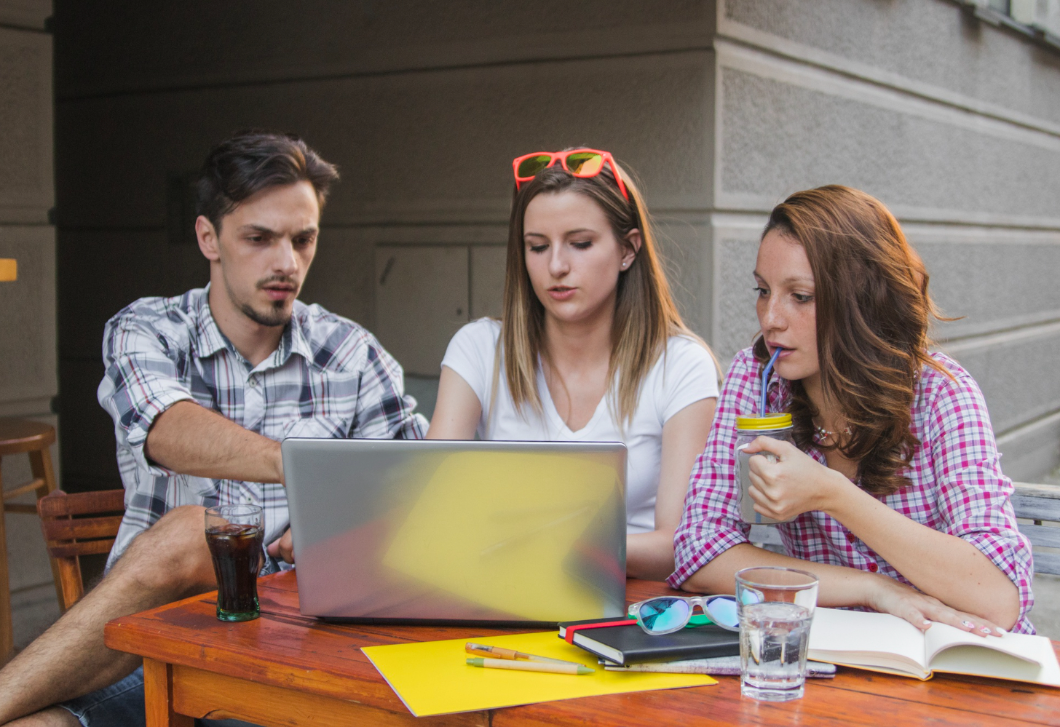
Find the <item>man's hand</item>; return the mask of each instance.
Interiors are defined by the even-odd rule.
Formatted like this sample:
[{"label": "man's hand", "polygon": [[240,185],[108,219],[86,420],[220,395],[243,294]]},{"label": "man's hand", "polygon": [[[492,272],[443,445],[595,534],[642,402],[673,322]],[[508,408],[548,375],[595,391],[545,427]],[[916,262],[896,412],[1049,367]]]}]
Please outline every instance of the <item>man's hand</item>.
[{"label": "man's hand", "polygon": [[268,545],[267,552],[271,557],[278,558],[288,563],[294,564],[295,560],[293,550],[293,541],[290,528],[289,527],[279,539]]}]

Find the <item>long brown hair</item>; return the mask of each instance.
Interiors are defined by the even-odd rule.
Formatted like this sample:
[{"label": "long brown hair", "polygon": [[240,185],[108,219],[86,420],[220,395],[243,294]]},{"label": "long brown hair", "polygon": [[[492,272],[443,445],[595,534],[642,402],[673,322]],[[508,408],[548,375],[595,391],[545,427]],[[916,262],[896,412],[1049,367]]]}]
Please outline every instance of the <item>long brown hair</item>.
[{"label": "long brown hair", "polygon": [[[802,244],[814,276],[817,346],[821,383],[825,400],[837,406],[850,431],[835,445],[844,456],[857,462],[862,489],[878,497],[896,492],[910,481],[897,472],[910,463],[920,443],[910,428],[918,374],[925,365],[949,374],[928,355],[930,318],[942,319],[928,293],[929,277],[920,257],[911,247],[895,218],[880,201],[861,191],[835,184],[793,194],[772,211],[762,237],[773,230]],[[816,410],[800,381],[793,381],[791,407],[796,445],[805,450],[813,444]],[[754,344],[755,358],[763,363],[769,358],[761,336]]]},{"label": "long brown hair", "polygon": [[620,193],[610,167],[606,164],[596,177],[575,179],[557,164],[542,171],[514,192],[510,222],[503,304],[501,340],[504,352],[504,372],[516,408],[529,404],[537,413],[542,410],[536,375],[538,356],[547,357],[544,342],[545,309],[532,289],[525,261],[524,219],[527,206],[538,194],[554,194],[569,191],[584,195],[599,205],[605,214],[619,244],[632,229],[640,229],[642,245],[630,267],[619,275],[611,337],[612,346],[608,373],[610,405],[616,420],[620,425],[631,420],[637,406],[641,383],[665,348],[667,338],[683,333],[710,349],[685,326],[674,302],[659,258],[651,223],[634,181],[619,167],[619,172],[631,199],[627,201]]}]

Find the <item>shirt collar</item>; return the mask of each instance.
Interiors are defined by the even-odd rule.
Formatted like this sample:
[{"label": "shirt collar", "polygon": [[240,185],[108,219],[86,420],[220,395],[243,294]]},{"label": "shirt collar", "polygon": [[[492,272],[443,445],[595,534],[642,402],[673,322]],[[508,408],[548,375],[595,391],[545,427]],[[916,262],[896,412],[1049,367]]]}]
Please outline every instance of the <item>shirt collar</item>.
[{"label": "shirt collar", "polygon": [[196,339],[198,355],[203,358],[211,356],[226,348],[234,351],[234,349],[220,330],[213,316],[209,306],[209,297],[210,283],[199,292],[198,300],[193,302],[196,307]]},{"label": "shirt collar", "polygon": [[308,332],[305,325],[305,307],[301,302],[296,300],[294,306],[291,319],[285,330],[281,345],[281,352],[283,352],[283,359],[281,363],[285,363],[288,356],[292,353],[302,356],[308,363],[313,363],[314,357],[308,339]]},{"label": "shirt collar", "polygon": [[[206,285],[194,303],[197,308],[197,349],[201,358],[212,356],[222,350],[227,349],[237,356],[242,357],[219,328],[209,306],[209,296],[210,284]],[[299,354],[308,362],[313,362],[312,352],[306,337],[307,333],[302,316],[303,305],[296,300],[291,320],[284,330],[277,351],[260,364],[258,368],[270,368],[283,366],[293,352]]]}]

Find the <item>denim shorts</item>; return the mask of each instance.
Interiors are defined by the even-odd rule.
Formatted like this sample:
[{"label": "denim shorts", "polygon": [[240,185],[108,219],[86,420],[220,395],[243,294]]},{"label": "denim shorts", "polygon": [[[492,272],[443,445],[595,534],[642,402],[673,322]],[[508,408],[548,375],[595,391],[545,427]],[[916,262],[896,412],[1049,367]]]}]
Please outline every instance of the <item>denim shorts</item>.
[{"label": "denim shorts", "polygon": [[[84,727],[146,727],[143,667],[116,683],[81,697],[70,700],[59,705],[74,715]],[[196,720],[196,725],[203,727],[256,727],[250,723],[237,720]]]}]

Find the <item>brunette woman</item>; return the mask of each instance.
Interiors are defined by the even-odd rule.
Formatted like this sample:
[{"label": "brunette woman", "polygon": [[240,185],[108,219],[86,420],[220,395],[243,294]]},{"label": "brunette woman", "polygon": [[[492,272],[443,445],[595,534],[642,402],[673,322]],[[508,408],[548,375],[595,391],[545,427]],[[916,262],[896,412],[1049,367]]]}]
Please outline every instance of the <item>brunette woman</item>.
[{"label": "brunette woman", "polygon": [[717,370],[708,347],[685,327],[674,303],[658,257],[648,215],[636,186],[606,151],[576,149],[563,152],[530,154],[515,160],[515,187],[510,224],[502,320],[481,319],[467,325],[453,337],[443,361],[439,394],[428,438],[462,439],[537,440],[623,441],[627,446],[627,572],[638,577],[661,579],[673,571],[673,533],[680,518],[692,464],[706,442],[717,395]]},{"label": "brunette woman", "polygon": [[[972,378],[954,359],[929,350],[928,321],[938,314],[928,294],[928,275],[893,216],[878,200],[852,188],[829,186],[794,194],[773,210],[760,243],[754,275],[760,333],[753,347],[739,353],[727,375],[706,449],[694,467],[685,513],[675,538],[677,568],[669,583],[693,591],[732,592],[736,571],[755,564],[788,566],[813,572],[820,578],[819,605],[863,607],[896,615],[925,630],[933,620],[985,635],[1005,629],[1034,632],[1025,616],[1031,605],[1031,549],[1019,532],[1009,499],[1013,487],[1002,471],[983,395]],[[778,526],[787,556],[750,546],[739,512],[740,489],[734,474],[735,416],[756,413],[764,362],[780,350],[767,390],[769,410],[793,415],[795,444],[759,437],[747,451],[774,454],[776,462],[757,456],[750,457],[750,491],[757,513],[780,520],[795,518]]]}]

